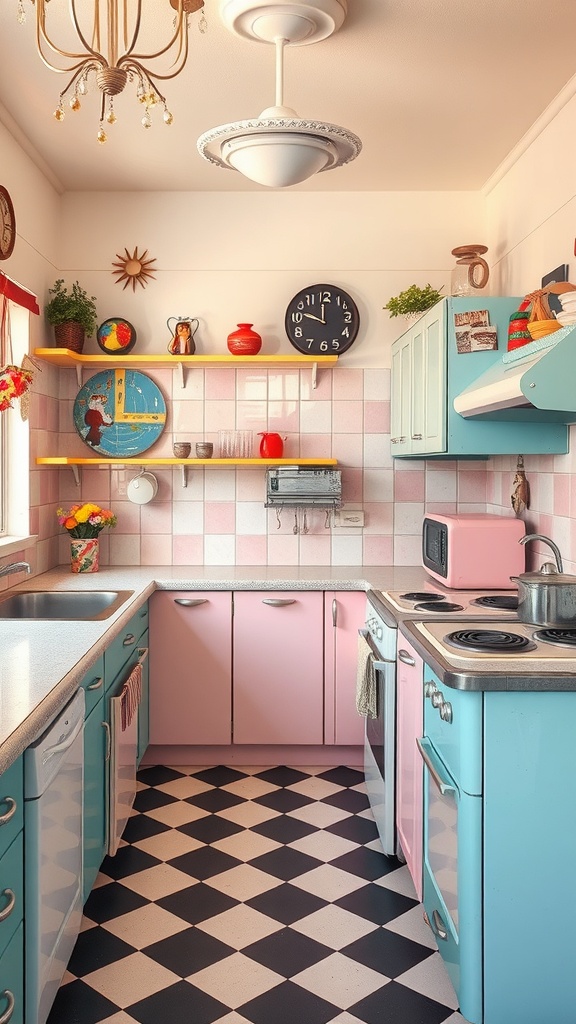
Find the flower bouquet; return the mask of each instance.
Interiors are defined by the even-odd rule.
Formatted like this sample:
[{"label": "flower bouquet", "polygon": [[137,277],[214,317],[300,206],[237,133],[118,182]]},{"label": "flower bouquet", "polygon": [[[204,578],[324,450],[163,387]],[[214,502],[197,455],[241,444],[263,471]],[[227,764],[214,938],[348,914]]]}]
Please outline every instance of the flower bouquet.
[{"label": "flower bouquet", "polygon": [[65,528],[71,537],[71,566],[72,572],[91,572],[98,571],[99,565],[99,545],[98,538],[101,531],[106,527],[115,527],[117,523],[117,516],[110,511],[92,503],[74,504],[68,512],[60,508],[57,511],[59,524]]}]

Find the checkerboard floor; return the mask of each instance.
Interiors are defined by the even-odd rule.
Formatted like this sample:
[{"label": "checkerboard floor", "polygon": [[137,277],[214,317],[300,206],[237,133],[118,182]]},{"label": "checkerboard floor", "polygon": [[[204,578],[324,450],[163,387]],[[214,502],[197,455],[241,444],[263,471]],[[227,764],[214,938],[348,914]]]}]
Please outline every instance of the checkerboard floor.
[{"label": "checkerboard floor", "polygon": [[465,1024],[433,939],[423,919],[406,866],[383,855],[359,770],[350,768],[224,767],[195,768],[155,766],[142,769],[133,813],[115,858],[107,858],[86,905],[82,929],[47,1024],[156,1024],[165,1020],[190,1024]]}]

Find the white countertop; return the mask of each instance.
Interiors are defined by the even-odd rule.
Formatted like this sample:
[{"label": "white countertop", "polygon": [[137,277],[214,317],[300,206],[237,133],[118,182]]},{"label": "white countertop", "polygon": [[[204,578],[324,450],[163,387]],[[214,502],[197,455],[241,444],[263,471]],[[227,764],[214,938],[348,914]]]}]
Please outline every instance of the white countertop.
[{"label": "white countertop", "polygon": [[421,567],[324,567],[173,566],[102,567],[97,574],[71,574],[67,565],[27,580],[9,592],[28,590],[131,590],[134,594],[107,620],[66,622],[58,621],[0,620],[0,772],[4,771],[47,726],[74,693],[83,676],[142,603],[157,589],[168,590],[397,590],[421,587],[425,577]]}]

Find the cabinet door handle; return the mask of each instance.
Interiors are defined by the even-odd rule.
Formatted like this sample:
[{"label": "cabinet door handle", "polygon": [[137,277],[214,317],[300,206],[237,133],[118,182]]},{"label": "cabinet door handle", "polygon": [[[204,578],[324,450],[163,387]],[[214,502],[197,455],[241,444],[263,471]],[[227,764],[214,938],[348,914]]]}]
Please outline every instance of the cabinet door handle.
[{"label": "cabinet door handle", "polygon": [[9,989],[5,989],[2,994],[8,1002],[8,1006],[5,1012],[0,1017],[0,1024],[8,1024],[12,1017],[15,1004],[14,994]]},{"label": "cabinet door handle", "polygon": [[5,921],[10,916],[14,909],[16,904],[16,898],[14,892],[9,888],[5,888],[2,895],[8,898],[8,903],[4,910],[0,914],[0,922]]},{"label": "cabinet door handle", "polygon": [[16,812],[17,806],[17,802],[12,798],[7,796],[2,800],[8,807],[8,811],[4,815],[0,815],[0,826],[8,823],[13,817]]},{"label": "cabinet door handle", "polygon": [[111,735],[110,726],[108,722],[104,721],[101,724],[106,732],[106,747],[105,760],[108,761],[110,760],[111,752]]},{"label": "cabinet door handle", "polygon": [[409,653],[401,648],[398,652],[398,659],[407,665],[411,666],[415,666],[416,662]]},{"label": "cabinet door handle", "polygon": [[447,940],[448,934],[442,918],[439,912],[435,909],[432,915],[432,922],[431,927],[433,932],[436,937],[442,940]]},{"label": "cabinet door handle", "polygon": [[412,440],[422,440],[423,435],[421,433],[411,434]]},{"label": "cabinet door handle", "polygon": [[145,662],[148,657],[149,653],[149,647],[142,647],[138,649],[138,661],[141,665]]},{"label": "cabinet door handle", "polygon": [[101,688],[103,684],[103,677],[98,677],[94,682],[86,687],[86,691],[93,691],[97,690]]},{"label": "cabinet door handle", "polygon": [[338,627],[337,626],[337,611],[338,607],[336,599],[333,599],[332,606],[332,623],[334,628]]},{"label": "cabinet door handle", "polygon": [[195,607],[203,604],[208,603],[208,599],[174,599],[174,603],[181,606],[186,607]]},{"label": "cabinet door handle", "polygon": [[263,599],[261,603],[274,607],[281,607],[291,605],[296,603],[296,599]]},{"label": "cabinet door handle", "polygon": [[123,641],[123,646],[130,646],[134,644],[136,640],[135,636],[131,633],[132,634],[127,634]]},{"label": "cabinet door handle", "polygon": [[453,785],[448,781],[443,780],[432,762],[432,760],[427,748],[429,747],[429,741],[424,738],[416,738],[416,743],[423,761],[440,793],[444,796],[447,792],[456,795],[456,791]]}]

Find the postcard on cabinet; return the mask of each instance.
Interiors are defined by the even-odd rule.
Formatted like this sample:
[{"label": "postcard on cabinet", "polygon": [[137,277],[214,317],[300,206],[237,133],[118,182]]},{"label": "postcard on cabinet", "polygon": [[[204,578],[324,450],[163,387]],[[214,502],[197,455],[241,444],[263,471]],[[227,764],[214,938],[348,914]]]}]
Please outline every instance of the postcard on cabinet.
[{"label": "postcard on cabinet", "polygon": [[490,350],[494,350],[498,348],[497,331],[497,327],[475,327],[470,330],[470,347],[472,352]]},{"label": "postcard on cabinet", "polygon": [[472,328],[477,327],[488,327],[490,323],[488,310],[473,310],[464,312],[454,313],[454,321],[455,327],[463,327],[468,326]]}]

